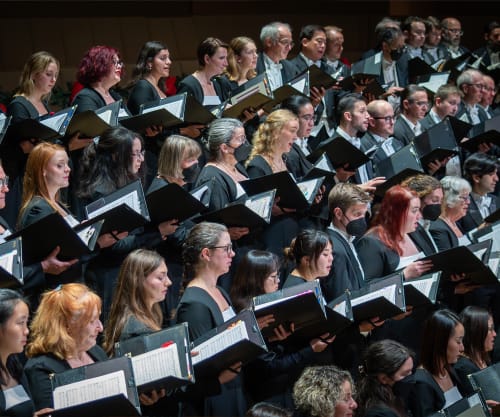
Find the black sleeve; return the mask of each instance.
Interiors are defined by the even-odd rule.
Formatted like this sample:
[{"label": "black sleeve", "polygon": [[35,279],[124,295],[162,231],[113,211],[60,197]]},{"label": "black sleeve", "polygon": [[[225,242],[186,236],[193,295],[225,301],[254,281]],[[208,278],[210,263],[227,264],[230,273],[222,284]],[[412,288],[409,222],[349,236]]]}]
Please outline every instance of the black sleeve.
[{"label": "black sleeve", "polygon": [[453,245],[450,239],[450,235],[448,231],[444,228],[434,228],[431,226],[430,230],[429,230],[439,251],[443,251],[447,249],[449,249],[453,247]]},{"label": "black sleeve", "polygon": [[54,370],[40,362],[38,362],[32,366],[27,366],[25,370],[36,411],[44,408],[53,407],[52,385],[50,380],[50,376],[54,371]]},{"label": "black sleeve", "polygon": [[133,116],[139,114],[140,106],[143,104],[154,101],[154,97],[152,97],[151,93],[151,89],[147,86],[142,83],[147,81],[139,80],[132,90],[128,98],[127,103],[127,107],[129,111]]},{"label": "black sleeve", "polygon": [[356,243],[356,247],[359,259],[364,271],[366,281],[367,280],[383,277],[391,273],[396,269],[397,265],[394,265],[394,259],[389,258],[390,254],[389,249],[385,247],[385,245],[377,239],[372,237],[367,237],[365,236]]},{"label": "black sleeve", "polygon": [[189,327],[190,339],[195,340],[216,326],[212,319],[212,315],[209,308],[203,304],[198,302],[193,302],[191,303],[181,303],[178,308],[177,315],[177,323],[187,322]]},{"label": "black sleeve", "polygon": [[7,115],[13,116],[12,117],[11,124],[13,124],[21,121],[26,119],[30,119],[34,117],[33,116],[28,110],[21,102],[15,101],[11,103],[10,103],[8,107]]},{"label": "black sleeve", "polygon": [[80,113],[89,110],[93,111],[98,109],[104,105],[96,98],[88,94],[84,94],[80,93],[81,94],[77,94],[72,103],[72,105],[78,105],[77,110],[76,108],[76,113]]}]

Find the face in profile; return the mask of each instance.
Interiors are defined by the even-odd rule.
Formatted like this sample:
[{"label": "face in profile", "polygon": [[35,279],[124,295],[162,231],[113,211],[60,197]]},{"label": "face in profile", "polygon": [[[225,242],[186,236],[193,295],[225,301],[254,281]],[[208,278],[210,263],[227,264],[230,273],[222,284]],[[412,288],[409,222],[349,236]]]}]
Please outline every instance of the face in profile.
[{"label": "face in profile", "polygon": [[32,81],[37,90],[41,92],[44,95],[49,94],[52,90],[57,80],[59,72],[59,68],[56,63],[48,63],[48,65],[43,72],[37,73],[32,76]]},{"label": "face in profile", "polygon": [[461,323],[457,323],[448,341],[447,350],[447,358],[448,364],[453,364],[457,362],[461,354],[464,350],[463,342],[464,332],[464,328]]},{"label": "face in profile", "polygon": [[265,278],[264,283],[264,290],[265,294],[274,292],[278,290],[280,280],[278,271],[274,271]]},{"label": "face in profile", "polygon": [[164,300],[166,296],[169,287],[172,283],[167,275],[168,271],[165,262],[161,262],[160,266],[148,275],[145,280],[143,285],[146,303],[151,306]]},{"label": "face in profile", "polygon": [[[29,310],[27,304],[20,300],[15,306],[11,316],[0,328],[0,345],[2,352],[8,355],[22,352],[27,342],[27,338],[29,333],[28,324]],[[6,358],[1,358],[4,363]]]},{"label": "face in profile", "polygon": [[48,189],[54,189],[58,190],[62,188],[68,187],[69,183],[69,176],[71,170],[69,166],[69,160],[67,155],[65,151],[57,150],[47,164],[45,168],[43,173],[46,184]]},{"label": "face in profile", "polygon": [[342,383],[342,395],[335,405],[334,414],[335,417],[351,417],[355,415],[355,411],[358,406],[352,395],[352,387],[350,382],[347,380]]},{"label": "face in profile", "polygon": [[[93,313],[89,322],[79,331],[78,335],[73,335],[77,343],[77,350],[82,352],[87,351],[94,346],[95,346],[97,337],[103,330],[103,326],[100,320],[99,315],[100,313],[95,306],[93,312]],[[79,319],[76,317],[74,318],[77,320]]]}]

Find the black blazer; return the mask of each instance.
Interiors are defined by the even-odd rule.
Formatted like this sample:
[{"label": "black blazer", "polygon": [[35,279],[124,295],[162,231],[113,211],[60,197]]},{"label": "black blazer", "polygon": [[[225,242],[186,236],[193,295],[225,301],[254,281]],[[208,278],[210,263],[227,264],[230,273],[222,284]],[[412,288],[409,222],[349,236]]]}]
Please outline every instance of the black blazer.
[{"label": "black blazer", "polygon": [[394,124],[394,137],[398,139],[404,146],[408,145],[412,141],[415,136],[415,133],[406,122],[402,117],[398,117]]},{"label": "black blazer", "polygon": [[[75,111],[76,114],[83,112],[87,110],[96,110],[107,105],[106,101],[98,91],[90,87],[86,87],[81,90],[78,93],[74,98],[71,104],[74,105],[78,105]],[[115,101],[121,100],[121,96],[116,92],[110,89],[110,94]]]},{"label": "black blazer", "polygon": [[401,257],[393,250],[389,248],[373,234],[366,234],[356,241],[356,247],[359,258],[364,270],[366,280],[384,277],[396,271]]},{"label": "black blazer", "polygon": [[[476,228],[484,222],[484,220],[475,200],[470,195],[470,204],[467,210],[466,215],[457,222],[457,224],[463,233],[467,233],[472,230]],[[489,214],[495,212],[500,206],[498,199],[494,194],[488,194],[491,198],[491,203],[489,209]]]},{"label": "black blazer", "polygon": [[460,356],[457,362],[453,365],[453,369],[456,373],[457,376],[465,390],[467,395],[472,395],[475,391],[468,377],[471,374],[480,371],[480,369],[473,361],[468,358],[464,356]]},{"label": "black blazer", "polygon": [[[463,101],[461,101],[457,112],[455,116],[457,118],[470,124],[474,124],[474,123],[469,112],[466,107]],[[488,119],[486,112],[482,107],[478,105],[478,115],[480,122],[483,122]]]},{"label": "black blazer", "polygon": [[[201,104],[203,104],[204,98],[204,93],[201,85],[199,81],[191,74],[184,78],[180,81],[179,86],[177,92],[179,94],[186,92],[190,94]],[[229,98],[232,89],[228,79],[225,77],[216,77],[212,79],[214,86],[215,91],[222,103]]]},{"label": "black blazer", "polygon": [[459,245],[458,237],[456,235],[446,223],[440,218],[435,221],[431,222],[429,231],[434,239],[439,251],[443,251]]},{"label": "black blazer", "polygon": [[[281,68],[281,73],[283,84],[284,84],[292,80],[296,72],[295,66],[291,64],[288,60],[280,60]],[[266,71],[264,57],[264,52],[259,52],[257,60],[256,71],[258,75]]]},{"label": "black blazer", "polygon": [[[28,99],[23,96],[15,96],[12,100],[7,107],[7,115],[12,117],[11,124],[19,122],[26,119],[37,119],[41,116],[38,111],[35,107]],[[42,101],[45,109],[48,114],[50,110],[46,101]]]},{"label": "black blazer", "polygon": [[[63,372],[72,368],[66,360],[58,358],[51,353],[36,356],[28,360],[25,366],[25,370],[30,387],[33,394],[33,400],[37,410],[48,407],[53,408],[52,385],[50,379],[50,374]],[[109,359],[103,349],[96,345],[87,352],[94,361],[99,362]]]},{"label": "black blazer", "polygon": [[326,301],[329,302],[341,295],[347,290],[357,290],[363,287],[365,284],[362,273],[358,266],[357,262],[351,248],[346,240],[336,231],[329,228],[326,230],[332,241],[333,245],[334,257],[329,275],[320,281],[322,285],[323,293]]},{"label": "black blazer", "polygon": [[136,82],[131,91],[127,101],[127,107],[129,111],[133,116],[139,114],[140,106],[147,103],[154,102],[160,100],[160,97],[155,87],[148,81],[144,79],[141,79]]},{"label": "black blazer", "polygon": [[421,252],[422,250],[426,256],[436,253],[436,251],[431,240],[432,238],[419,223],[417,227],[414,232],[409,233],[409,236],[413,242]]},{"label": "black blazer", "polygon": [[247,171],[250,178],[257,178],[262,176],[269,175],[273,174],[272,168],[264,158],[260,155],[256,155],[247,165]]},{"label": "black blazer", "polygon": [[300,147],[300,146],[294,143],[290,152],[286,154],[286,165],[288,170],[293,174],[296,179],[301,179],[314,165],[309,161]]}]

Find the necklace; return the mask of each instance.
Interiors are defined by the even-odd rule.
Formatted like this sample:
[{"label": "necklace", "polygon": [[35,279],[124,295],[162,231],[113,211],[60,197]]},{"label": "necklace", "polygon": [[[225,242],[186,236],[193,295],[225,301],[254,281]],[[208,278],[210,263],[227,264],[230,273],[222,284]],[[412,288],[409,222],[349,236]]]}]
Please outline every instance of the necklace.
[{"label": "necklace", "polygon": [[286,166],[282,158],[281,158],[276,162],[275,163],[275,159],[270,156],[266,156],[266,160],[267,160],[271,167],[273,172],[277,172],[284,171],[286,170]]},{"label": "necklace", "polygon": [[212,85],[212,81],[203,73],[202,75],[202,72],[197,70],[195,73],[196,77],[200,82],[200,83],[205,85],[206,86],[211,87]]}]

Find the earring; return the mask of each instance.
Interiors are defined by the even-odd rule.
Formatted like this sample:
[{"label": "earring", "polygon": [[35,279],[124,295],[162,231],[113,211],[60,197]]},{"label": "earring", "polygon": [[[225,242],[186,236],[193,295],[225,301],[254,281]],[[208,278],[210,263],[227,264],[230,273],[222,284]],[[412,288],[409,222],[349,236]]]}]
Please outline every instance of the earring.
[{"label": "earring", "polygon": [[147,68],[148,71],[151,71],[152,69],[152,65],[148,65]]}]

